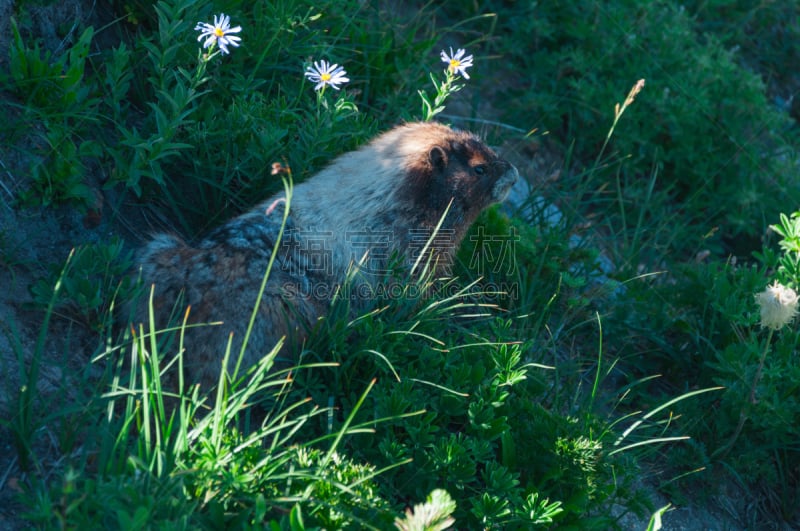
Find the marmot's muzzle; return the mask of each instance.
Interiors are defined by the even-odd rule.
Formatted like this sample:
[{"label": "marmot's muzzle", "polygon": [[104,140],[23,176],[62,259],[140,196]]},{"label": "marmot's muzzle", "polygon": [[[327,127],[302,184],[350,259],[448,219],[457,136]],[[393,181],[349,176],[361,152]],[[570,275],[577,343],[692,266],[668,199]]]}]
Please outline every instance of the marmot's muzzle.
[{"label": "marmot's muzzle", "polygon": [[501,202],[506,199],[511,189],[518,179],[519,175],[518,170],[512,165],[510,165],[509,169],[502,175],[495,184],[492,190],[492,200],[495,202]]}]

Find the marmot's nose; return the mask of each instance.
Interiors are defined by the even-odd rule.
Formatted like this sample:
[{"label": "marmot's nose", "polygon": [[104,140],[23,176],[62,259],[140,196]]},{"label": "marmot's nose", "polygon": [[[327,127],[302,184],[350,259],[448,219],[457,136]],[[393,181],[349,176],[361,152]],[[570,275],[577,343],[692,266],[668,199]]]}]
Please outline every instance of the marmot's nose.
[{"label": "marmot's nose", "polygon": [[500,159],[494,163],[497,175],[499,176],[498,180],[504,180],[514,182],[518,179],[519,175],[518,171],[514,165],[505,160]]},{"label": "marmot's nose", "polygon": [[509,168],[506,172],[509,176],[512,182],[513,183],[517,183],[516,182],[519,178],[519,173],[516,167],[513,165],[509,163]]}]

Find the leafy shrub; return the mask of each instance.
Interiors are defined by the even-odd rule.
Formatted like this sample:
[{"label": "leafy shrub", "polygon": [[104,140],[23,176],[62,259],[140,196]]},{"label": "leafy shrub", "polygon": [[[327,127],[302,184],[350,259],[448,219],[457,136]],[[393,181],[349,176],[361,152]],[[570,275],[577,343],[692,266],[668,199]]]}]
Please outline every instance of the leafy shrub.
[{"label": "leafy shrub", "polygon": [[92,27],[87,28],[69,50],[55,59],[50,52],[42,50],[40,43],[34,40],[32,47],[24,41],[13,17],[11,21],[13,38],[9,51],[9,70],[0,77],[0,83],[24,102],[20,112],[20,124],[6,132],[9,142],[31,133],[37,145],[29,168],[31,181],[30,188],[22,193],[20,198],[23,203],[36,205],[69,204],[85,209],[94,202],[94,195],[86,179],[90,162],[100,159],[100,144],[94,139],[84,136],[90,127],[100,122],[98,114],[99,106],[94,84],[87,74],[88,55],[94,32]]},{"label": "leafy shrub", "polygon": [[[525,84],[510,83],[505,98],[506,120],[529,131],[533,126],[556,135],[564,145],[573,145],[572,156],[590,166],[609,127],[609,102],[619,101],[617,96],[640,77],[647,80],[647,89],[639,96],[642,109],[632,111],[609,145],[617,157],[629,158],[618,170],[630,176],[631,185],[622,190],[621,200],[636,210],[635,198],[642,188],[634,183],[657,167],[656,190],[664,190],[671,199],[663,208],[680,208],[681,230],[687,233],[671,243],[684,257],[705,245],[719,252],[727,248],[744,255],[758,248],[757,240],[765,220],[777,217],[778,209],[771,197],[799,198],[791,177],[791,155],[787,141],[789,118],[770,105],[761,77],[739,66],[737,55],[710,35],[699,35],[688,12],[667,2],[638,3],[622,0],[589,6],[582,3],[489,3],[482,9],[500,12],[497,30],[510,38],[491,42],[508,58],[507,68],[498,68],[496,78],[511,77],[520,70],[530,74]],[[670,213],[657,211],[644,215],[664,218]],[[715,240],[703,240],[704,234],[717,232]],[[531,43],[530,47],[518,46],[520,42]],[[604,179],[593,184],[602,187]]]},{"label": "leafy shrub", "polygon": [[[309,409],[307,399],[258,417],[250,411],[252,403],[264,400],[256,397],[279,397],[269,390],[286,386],[280,375],[265,379],[270,363],[268,355],[240,386],[235,384],[210,407],[196,389],[171,402],[173,392],[161,378],[158,352],[149,355],[150,333],[135,339],[136,348],[129,351],[131,371],[124,374],[108,351],[97,358],[110,363],[109,391],[93,405],[94,422],[78,443],[97,457],[90,463],[77,459],[47,482],[33,480],[26,500],[28,520],[41,526],[132,527],[173,526],[213,528],[246,528],[265,525],[301,528],[305,525],[339,529],[366,524],[384,528],[394,516],[373,485],[374,467],[353,462],[334,451],[348,428],[316,442],[332,441],[325,452],[295,439],[295,435],[310,418],[325,411]],[[68,409],[51,412],[54,417],[72,418],[75,413]],[[238,427],[251,425],[247,432]]]},{"label": "leafy shrub", "polygon": [[[335,361],[339,367],[297,372],[297,384],[318,403],[335,404],[345,417],[358,397],[357,389],[377,374],[376,392],[371,394],[359,418],[398,419],[369,433],[350,439],[348,454],[371,463],[389,463],[412,459],[411,465],[386,470],[376,480],[390,500],[419,499],[436,486],[445,486],[456,503],[455,520],[466,527],[521,529],[573,524],[614,527],[617,517],[607,509],[617,501],[641,514],[650,507],[633,484],[631,455],[613,450],[625,446],[612,427],[616,420],[602,412],[600,402],[593,404],[597,388],[567,396],[557,389],[580,380],[545,335],[560,294],[546,291],[550,285],[558,290],[560,271],[529,265],[542,274],[539,278],[526,269],[499,267],[511,225],[507,218],[490,209],[473,230],[477,250],[493,245],[490,282],[484,285],[475,275],[474,249],[461,249],[466,288],[447,280],[418,279],[406,284],[402,295],[377,300],[371,309],[353,319],[347,299],[336,300],[328,318],[319,324],[303,358],[306,363]],[[560,230],[543,228],[540,239],[521,238],[518,250],[505,256],[520,259],[536,256],[542,264],[561,256],[562,248],[547,248]],[[532,299],[505,300],[495,291],[482,291],[489,286],[508,286],[520,281],[519,292]],[[505,319],[496,315],[496,303],[523,304],[531,313]],[[337,429],[339,415],[318,426],[323,432]],[[577,252],[568,263],[578,269],[584,256]],[[643,444],[653,435],[642,432],[635,437]],[[550,356],[561,366],[555,373],[549,364]],[[521,343],[507,341],[516,337],[528,338]],[[597,376],[605,370],[596,364]]]},{"label": "leafy shrub", "polygon": [[42,49],[39,41],[35,41],[30,49],[23,40],[15,20],[12,18],[11,23],[13,39],[9,52],[9,75],[11,79],[6,81],[11,88],[30,105],[48,111],[59,111],[68,110],[80,105],[86,106],[88,89],[85,75],[88,55],[94,32],[92,27],[87,28],[67,52],[56,59],[51,53]]},{"label": "leafy shrub", "polygon": [[421,53],[430,52],[431,40],[409,38],[424,30],[423,16],[395,25],[389,12],[353,2],[350,10],[339,3],[299,2],[240,5],[235,20],[258,20],[262,23],[247,26],[244,44],[236,52],[207,64],[190,37],[193,21],[210,16],[209,3],[158,2],[153,13],[158,15],[141,29],[156,26],[152,34],[143,32],[131,54],[147,59],[136,64],[130,93],[138,111],[147,106],[153,113],[142,113],[142,119],[119,124],[120,149],[110,149],[115,161],[114,178],[138,194],[165,200],[186,233],[204,232],[211,225],[279,189],[269,170],[272,162],[284,160],[301,180],[336,155],[362,143],[376,133],[378,113],[322,112],[302,74],[305,61],[327,58],[346,65],[352,82],[339,93],[325,95],[335,109],[343,111],[347,102],[384,109],[391,123],[402,117],[392,112],[397,83],[411,81],[395,74],[402,65],[390,59],[392,40],[399,39]]},{"label": "leafy shrub", "polygon": [[60,312],[98,332],[105,332],[115,317],[112,312],[116,300],[125,301],[132,297],[136,288],[132,273],[133,259],[133,251],[125,249],[125,244],[119,238],[114,238],[108,242],[86,245],[75,249],[65,264],[59,264],[51,270],[50,276],[38,280],[31,287],[33,302],[43,309],[48,307],[58,283],[59,289],[55,303],[56,312]]},{"label": "leafy shrub", "polygon": [[[796,64],[800,57],[797,48],[794,44],[800,36],[800,28],[792,5],[783,3],[761,3],[757,5],[747,0],[717,0],[709,2],[690,1],[683,3],[687,11],[695,18],[699,31],[711,33],[728,48],[734,49],[742,57],[744,65],[756,71],[769,86],[770,92],[778,103],[783,100],[788,105],[789,95],[784,92],[784,87],[794,87],[797,81],[784,65]],[[797,110],[793,110],[793,118],[798,119]]]},{"label": "leafy shrub", "polygon": [[798,334],[796,324],[778,331],[767,330],[762,326],[755,294],[764,291],[772,271],[782,271],[776,276],[788,286],[794,286],[794,276],[778,266],[782,262],[792,265],[798,257],[787,240],[782,240],[783,253],[776,253],[767,248],[760,254],[761,264],[741,264],[712,262],[687,265],[671,272],[669,280],[629,285],[632,305],[621,309],[606,323],[612,334],[628,334],[629,340],[639,342],[633,352],[651,351],[649,356],[635,365],[642,373],[664,373],[667,389],[721,386],[711,402],[685,402],[676,409],[689,421],[687,429],[694,439],[690,445],[674,452],[671,457],[672,466],[685,472],[696,467],[708,467],[712,475],[694,479],[716,485],[730,474],[737,485],[752,492],[769,491],[751,518],[760,519],[771,513],[789,521],[797,517],[792,500],[799,487],[796,471],[799,456],[795,450],[796,426],[800,418],[800,408],[794,397],[800,376],[795,361]]}]

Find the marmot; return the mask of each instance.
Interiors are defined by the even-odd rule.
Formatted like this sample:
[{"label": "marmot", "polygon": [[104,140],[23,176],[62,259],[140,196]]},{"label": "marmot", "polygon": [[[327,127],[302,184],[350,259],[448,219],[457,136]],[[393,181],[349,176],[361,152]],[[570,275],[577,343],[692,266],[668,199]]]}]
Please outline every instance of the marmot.
[{"label": "marmot", "polygon": [[[473,135],[431,122],[400,125],[379,136],[361,148],[338,157],[325,169],[294,187],[285,231],[241,365],[245,369],[255,364],[284,336],[302,341],[303,335],[325,313],[336,288],[341,285],[353,263],[360,264],[358,285],[368,286],[370,274],[378,279],[393,255],[411,261],[420,253],[449,205],[449,210],[428,250],[436,254],[438,268],[449,264],[468,227],[485,207],[503,200],[518,177],[518,170]],[[216,229],[194,247],[174,236],[162,234],[150,241],[139,254],[140,273],[146,287],[154,286],[154,308],[158,327],[178,322],[189,304],[189,323],[224,322],[221,326],[194,326],[186,329],[184,362],[189,383],[200,382],[204,387],[216,384],[229,337],[233,333],[231,359],[236,360],[284,216],[280,193]],[[147,322],[147,295],[135,315],[138,322]]]}]

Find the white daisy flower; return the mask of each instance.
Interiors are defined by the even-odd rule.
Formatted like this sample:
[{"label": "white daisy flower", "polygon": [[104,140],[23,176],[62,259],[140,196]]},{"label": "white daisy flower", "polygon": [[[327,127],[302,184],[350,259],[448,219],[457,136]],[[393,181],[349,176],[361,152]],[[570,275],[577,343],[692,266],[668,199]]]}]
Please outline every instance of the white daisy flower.
[{"label": "white daisy flower", "polygon": [[241,38],[231,34],[240,32],[242,28],[238,26],[230,28],[230,17],[221,13],[218,18],[215,14],[213,24],[203,22],[199,22],[194,29],[201,32],[198,41],[206,39],[202,47],[207,48],[216,43],[223,54],[229,54],[228,46],[238,47]]},{"label": "white daisy flower", "polygon": [[311,81],[316,83],[314,90],[318,91],[328,85],[337,91],[341,87],[337,86],[350,81],[346,76],[346,71],[341,67],[336,64],[331,65],[328,61],[322,60],[313,64],[313,66],[309,66],[304,75]]},{"label": "white daisy flower", "polygon": [[763,292],[759,293],[755,296],[756,301],[760,308],[761,320],[762,327],[778,330],[791,322],[797,313],[798,309],[798,295],[793,289],[786,287],[776,281],[772,285],[767,287]]},{"label": "white daisy flower", "polygon": [[448,64],[448,70],[455,75],[459,75],[469,80],[469,76],[466,72],[466,69],[473,66],[473,55],[469,55],[465,57],[465,49],[458,49],[454,54],[451,46],[449,56],[445,50],[441,50],[441,57],[442,61]]}]

